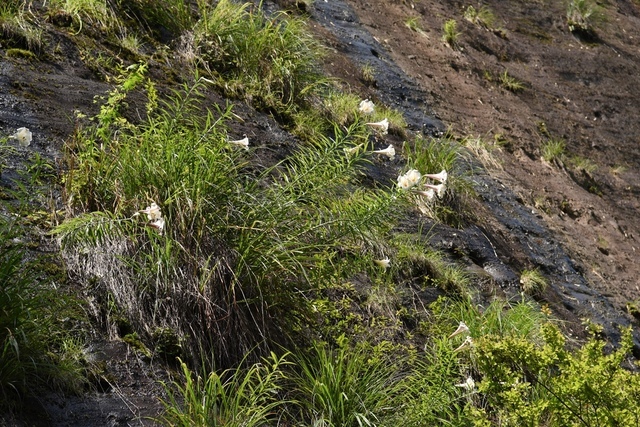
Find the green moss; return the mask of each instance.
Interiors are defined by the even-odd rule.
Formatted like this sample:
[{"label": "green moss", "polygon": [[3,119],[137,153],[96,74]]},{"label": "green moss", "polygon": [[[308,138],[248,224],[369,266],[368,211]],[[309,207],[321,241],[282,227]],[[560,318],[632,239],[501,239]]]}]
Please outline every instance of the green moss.
[{"label": "green moss", "polygon": [[32,52],[28,50],[17,48],[7,49],[6,54],[7,58],[19,58],[32,60],[30,59],[36,59],[36,55]]}]

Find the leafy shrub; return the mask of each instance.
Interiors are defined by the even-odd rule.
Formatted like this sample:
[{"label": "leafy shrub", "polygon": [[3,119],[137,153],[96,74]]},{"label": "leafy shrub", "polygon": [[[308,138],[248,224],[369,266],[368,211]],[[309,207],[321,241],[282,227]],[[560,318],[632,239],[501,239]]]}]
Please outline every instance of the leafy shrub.
[{"label": "leafy shrub", "polygon": [[607,425],[635,425],[640,415],[640,406],[637,399],[640,394],[640,376],[622,367],[632,347],[632,340],[630,330],[624,332],[620,348],[609,354],[603,352],[606,343],[593,337],[574,354],[564,349],[564,339],[556,327],[547,325],[542,328],[544,342],[539,346],[521,337],[482,341],[476,346],[477,368],[483,379],[478,388],[487,400],[476,410],[470,410],[480,424],[488,425],[489,421],[508,426],[523,425],[538,425],[542,422],[549,426],[582,425],[586,426]]}]

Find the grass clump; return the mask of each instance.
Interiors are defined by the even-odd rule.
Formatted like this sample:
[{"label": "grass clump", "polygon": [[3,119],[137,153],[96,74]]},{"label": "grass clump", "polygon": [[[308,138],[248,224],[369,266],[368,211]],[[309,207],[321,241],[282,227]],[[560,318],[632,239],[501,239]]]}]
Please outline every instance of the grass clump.
[{"label": "grass clump", "polygon": [[567,24],[571,32],[587,34],[593,34],[595,31],[595,27],[604,21],[605,17],[600,6],[594,0],[569,0],[567,4],[566,14]]},{"label": "grass clump", "polygon": [[541,149],[542,158],[547,162],[560,161],[564,158],[566,150],[566,142],[562,139],[551,139],[544,143]]},{"label": "grass clump", "polygon": [[224,91],[227,95],[252,100],[257,107],[283,113],[304,103],[305,97],[317,87],[320,78],[315,64],[322,52],[321,47],[306,30],[304,21],[281,13],[268,17],[259,9],[253,9],[249,3],[239,5],[229,0],[222,0],[213,7],[202,10],[202,18],[194,25],[194,48],[199,59],[199,64],[209,70],[210,75]]},{"label": "grass clump", "polygon": [[459,36],[462,34],[457,31],[457,23],[454,19],[450,19],[445,22],[443,26],[443,33],[442,40],[446,43],[453,49],[457,48]]},{"label": "grass clump", "polygon": [[[423,174],[437,174],[443,170],[447,171],[448,176],[445,183],[430,179],[429,184],[443,184],[442,191],[433,198],[426,198],[420,195],[414,197],[413,201],[421,212],[434,219],[458,228],[472,217],[471,211],[468,204],[473,193],[471,186],[463,175],[461,149],[459,145],[447,137],[442,140],[427,138],[418,135],[412,144],[405,144],[404,151],[407,157],[407,167],[417,170]],[[415,195],[419,193],[409,193]]]},{"label": "grass clump", "polygon": [[310,425],[323,426],[366,426],[377,425],[384,415],[390,411],[398,382],[399,365],[381,355],[372,355],[365,344],[350,345],[343,336],[338,341],[335,348],[323,343],[315,343],[308,355],[298,355],[294,361],[300,370],[293,378],[297,398],[310,420]]},{"label": "grass clump", "polygon": [[82,363],[79,347],[72,339],[66,325],[62,323],[64,318],[71,315],[74,302],[56,290],[47,288],[40,272],[41,266],[37,260],[29,260],[23,247],[15,242],[14,238],[25,233],[1,217],[0,222],[0,314],[0,397],[0,409],[6,410],[19,403],[19,399],[25,395],[32,396],[39,391],[49,389],[78,392],[84,383]]},{"label": "grass clump", "polygon": [[484,5],[477,9],[470,5],[465,10],[464,14],[464,18],[475,25],[480,25],[490,29],[495,25],[496,17],[488,6]]},{"label": "grass clump", "polygon": [[540,295],[548,286],[548,282],[540,272],[539,270],[535,269],[533,270],[525,270],[521,272],[520,279],[521,289],[525,294],[534,296],[535,295]]},{"label": "grass clump", "polygon": [[195,374],[185,363],[181,363],[184,382],[175,382],[172,386],[164,384],[169,399],[163,402],[166,410],[159,421],[167,425],[187,427],[260,427],[266,425],[277,425],[279,417],[278,410],[289,402],[279,397],[283,395],[282,389],[286,376],[285,369],[288,363],[285,356],[279,357],[272,353],[260,363],[253,364],[245,369],[239,368],[226,370],[219,374],[215,372],[203,372],[204,377]]},{"label": "grass clump", "polygon": [[37,25],[33,24],[27,17],[28,16],[23,2],[9,1],[0,5],[0,40],[5,41],[5,47],[27,50],[37,54],[41,52],[44,46],[42,29]]},{"label": "grass clump", "polygon": [[[203,82],[187,87],[151,110],[147,121],[134,126],[118,114],[129,89],[145,81],[138,67],[112,92],[92,126],[81,132],[68,148],[69,172],[65,178],[68,206],[75,213],[57,229],[70,267],[86,280],[97,281],[96,292],[104,299],[110,298],[144,340],[150,340],[150,331],[167,328],[175,332],[187,355],[209,354],[215,348],[218,366],[229,367],[255,346],[266,351],[273,342],[286,341],[291,331],[302,331],[313,323],[307,296],[323,280],[356,274],[348,259],[364,257],[391,225],[394,202],[390,193],[357,188],[353,186],[364,153],[346,157],[344,150],[365,142],[369,132],[358,122],[345,129],[333,128],[333,138],[319,136],[306,146],[301,146],[279,164],[258,170],[247,168],[247,156],[252,156],[253,142],[245,150],[229,145],[225,124],[232,118],[231,110],[201,111],[200,92]],[[152,203],[156,204],[163,228],[151,214]]]},{"label": "grass clump", "polygon": [[509,75],[505,69],[504,73],[500,74],[499,79],[501,86],[506,89],[510,91],[516,93],[522,91],[524,88],[524,84],[518,80],[514,77]]}]

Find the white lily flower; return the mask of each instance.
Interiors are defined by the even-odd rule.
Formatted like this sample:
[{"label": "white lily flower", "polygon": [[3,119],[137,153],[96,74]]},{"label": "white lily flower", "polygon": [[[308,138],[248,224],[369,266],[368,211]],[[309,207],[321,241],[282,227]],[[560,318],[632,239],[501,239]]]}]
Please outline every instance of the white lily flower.
[{"label": "white lily flower", "polygon": [[420,172],[414,169],[411,169],[403,175],[398,176],[398,187],[404,190],[408,190],[418,184],[422,176]]},{"label": "white lily flower", "polygon": [[434,190],[430,188],[425,191],[420,190],[416,190],[415,193],[421,195],[425,197],[429,200],[432,200],[435,196],[435,190]]},{"label": "white lily flower", "polygon": [[448,175],[447,171],[443,169],[440,173],[436,174],[425,174],[425,177],[427,177],[438,181],[444,184],[446,183],[448,176]]},{"label": "white lily flower", "polygon": [[20,146],[25,147],[29,146],[32,140],[32,133],[29,129],[25,127],[22,127],[17,130],[17,132],[9,137],[11,139],[16,139],[18,142]]},{"label": "white lily flower", "polygon": [[363,114],[368,115],[372,114],[374,111],[374,107],[375,107],[373,102],[367,99],[364,100],[360,102],[358,110]]},{"label": "white lily flower", "polygon": [[228,142],[229,144],[241,147],[248,151],[249,147],[249,141],[248,137],[245,136],[245,138],[238,140],[228,140]]},{"label": "white lily flower", "polygon": [[162,215],[160,207],[154,202],[149,206],[147,208],[139,212],[144,213],[145,213],[150,221],[155,221],[161,219],[162,219]]},{"label": "white lily flower", "polygon": [[461,321],[457,329],[448,337],[449,339],[460,334],[468,334],[470,331],[468,327],[465,323]]},{"label": "white lily flower", "polygon": [[453,352],[457,352],[468,348],[472,348],[474,345],[472,338],[469,336],[467,336],[467,337],[463,343],[457,348],[453,350]]},{"label": "white lily flower", "polygon": [[390,260],[387,256],[387,258],[378,260],[374,260],[375,263],[381,267],[385,269],[389,268],[390,266]]},{"label": "white lily flower", "polygon": [[475,382],[471,376],[469,376],[464,383],[459,384],[455,384],[455,387],[460,387],[466,389],[467,391],[471,391],[475,389]]},{"label": "white lily flower", "polygon": [[156,229],[161,236],[163,233],[165,222],[164,218],[160,217],[148,224],[151,227]]},{"label": "white lily flower", "polygon": [[357,144],[359,145],[349,148],[344,148],[344,151],[347,155],[348,156],[356,155],[359,151],[362,148],[363,144]]},{"label": "white lily flower", "polygon": [[386,118],[379,122],[369,123],[365,124],[381,132],[383,135],[388,133],[389,123],[387,118]]},{"label": "white lily flower", "polygon": [[391,161],[395,157],[396,151],[395,153],[395,148],[390,144],[386,149],[373,151],[373,153],[386,155]]},{"label": "white lily flower", "polygon": [[425,187],[435,190],[436,193],[438,197],[442,197],[444,194],[446,190],[446,188],[445,184],[431,185],[433,184],[425,184]]}]

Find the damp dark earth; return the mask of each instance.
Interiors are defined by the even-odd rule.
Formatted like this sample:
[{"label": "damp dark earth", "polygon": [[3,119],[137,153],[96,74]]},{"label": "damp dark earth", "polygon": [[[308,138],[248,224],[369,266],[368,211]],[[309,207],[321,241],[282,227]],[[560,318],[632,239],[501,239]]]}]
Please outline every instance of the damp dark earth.
[{"label": "damp dark earth", "polygon": [[[316,0],[311,3],[282,0],[260,3],[270,13],[283,10],[305,18],[311,31],[326,48],[322,70],[362,97],[399,110],[407,122],[407,133],[438,137],[448,134],[466,146],[466,172],[475,194],[473,219],[458,228],[428,220],[428,243],[480,278],[479,305],[498,294],[513,301],[522,298],[520,271],[539,270],[550,284],[535,300],[548,307],[561,322],[563,331],[578,342],[585,339],[585,319],[602,326],[602,333],[614,346],[620,341],[620,326],[632,326],[634,341],[633,356],[640,358],[640,305],[640,219],[640,21],[640,2],[634,0],[604,1],[606,16],[591,33],[571,32],[567,25],[565,2],[545,0],[483,2],[495,15],[490,26],[463,18],[470,3],[461,1]],[[3,137],[27,126],[34,135],[30,148],[60,168],[65,145],[77,129],[78,112],[91,116],[99,111],[94,97],[104,95],[115,85],[84,57],[72,41],[71,28],[52,25],[47,31],[47,45],[56,48],[38,58],[7,54],[9,48],[0,41],[0,131]],[[145,356],[107,330],[101,330],[98,319],[86,356],[102,367],[101,379],[81,397],[51,393],[26,401],[29,410],[0,419],[0,426],[99,426],[156,425],[164,392],[161,381],[168,381],[166,362]],[[273,164],[296,146],[296,138],[283,129],[274,115],[255,110],[242,101],[234,101],[237,120],[229,124],[231,134],[263,142],[270,150],[253,158],[258,163]],[[19,152],[7,157],[0,181],[6,192],[14,189],[25,157]],[[368,170],[371,182],[394,182],[402,165],[392,161],[372,164]],[[181,78],[179,70],[150,61],[149,73],[168,88]],[[454,44],[443,42],[443,26],[448,19],[456,19],[458,36]],[[564,142],[562,157],[547,157],[544,147],[552,140]],[[379,148],[391,142],[399,148],[407,136],[393,131]],[[416,231],[419,223],[408,217],[398,225],[404,231]],[[224,105],[227,100],[222,95],[211,95],[210,102]],[[51,241],[36,251],[56,252]],[[166,50],[177,48],[178,40],[167,40]],[[135,62],[122,55],[125,66]],[[131,107],[145,109],[133,100]]]}]

